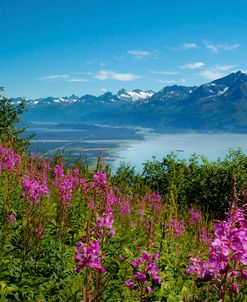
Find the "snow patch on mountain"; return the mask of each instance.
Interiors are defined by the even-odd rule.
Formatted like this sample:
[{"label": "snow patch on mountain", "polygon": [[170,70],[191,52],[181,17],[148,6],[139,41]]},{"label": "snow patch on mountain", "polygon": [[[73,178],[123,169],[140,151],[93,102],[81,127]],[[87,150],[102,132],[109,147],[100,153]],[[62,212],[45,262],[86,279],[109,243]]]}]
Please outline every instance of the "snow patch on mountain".
[{"label": "snow patch on mountain", "polygon": [[121,89],[117,94],[117,95],[120,99],[124,99],[131,100],[135,102],[136,101],[140,101],[145,100],[149,98],[153,95],[154,95],[154,92],[150,90],[148,91],[144,91],[137,89],[132,91],[128,91],[125,89]]}]

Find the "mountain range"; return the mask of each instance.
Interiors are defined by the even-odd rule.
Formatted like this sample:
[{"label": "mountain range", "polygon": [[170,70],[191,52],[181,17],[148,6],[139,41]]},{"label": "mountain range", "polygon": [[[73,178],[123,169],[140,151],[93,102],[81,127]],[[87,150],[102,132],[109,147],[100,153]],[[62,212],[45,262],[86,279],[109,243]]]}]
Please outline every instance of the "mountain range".
[{"label": "mountain range", "polygon": [[[122,89],[115,94],[107,92],[99,96],[87,95],[81,96],[59,97],[61,98],[51,97],[26,100],[27,110],[23,115],[24,121],[56,122],[93,123],[113,125],[150,127],[164,131],[187,131],[191,130],[204,131],[221,131],[247,133],[247,74],[239,71],[231,74],[224,77],[202,85],[189,87],[175,85],[165,87],[157,92],[151,90],[145,91],[137,89],[130,91]],[[21,98],[16,98],[12,100],[17,103]]]}]

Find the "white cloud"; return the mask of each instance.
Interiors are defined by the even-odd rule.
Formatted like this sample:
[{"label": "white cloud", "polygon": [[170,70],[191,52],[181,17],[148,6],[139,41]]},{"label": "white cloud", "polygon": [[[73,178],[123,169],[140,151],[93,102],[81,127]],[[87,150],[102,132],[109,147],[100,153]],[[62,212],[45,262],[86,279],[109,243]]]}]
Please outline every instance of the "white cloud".
[{"label": "white cloud", "polygon": [[185,69],[199,69],[205,66],[206,65],[202,62],[196,62],[194,63],[188,63],[182,66],[181,67]]},{"label": "white cloud", "polygon": [[160,79],[156,81],[159,83],[166,84],[170,85],[168,84],[174,84],[177,82],[173,80],[164,80]]},{"label": "white cloud", "polygon": [[232,72],[235,67],[236,69],[237,65],[221,65],[217,64],[213,66],[212,67],[202,71],[199,75],[205,78],[210,80],[214,80],[225,76],[228,72]]},{"label": "white cloud", "polygon": [[88,81],[88,80],[84,78],[80,78],[74,77],[68,74],[55,74],[53,75],[49,75],[37,78],[39,80],[60,80],[70,82],[84,82]]},{"label": "white cloud", "polygon": [[162,75],[175,75],[178,73],[174,71],[151,71],[151,73]]},{"label": "white cloud", "polygon": [[192,42],[186,42],[181,45],[179,46],[167,46],[166,48],[173,51],[186,50],[190,50],[199,48],[199,47],[196,43]]},{"label": "white cloud", "polygon": [[219,65],[217,64],[213,67],[217,70],[222,71],[229,71],[237,67],[239,65]]},{"label": "white cloud", "polygon": [[215,45],[205,42],[205,44],[206,48],[210,49],[212,52],[217,53],[219,52],[219,47]]},{"label": "white cloud", "polygon": [[224,45],[221,47],[225,50],[233,50],[239,47],[241,45],[237,43],[236,44],[228,45]]},{"label": "white cloud", "polygon": [[212,80],[213,80],[223,77],[225,74],[221,72],[213,70],[214,69],[207,69],[203,71],[202,71],[199,75],[207,79]]},{"label": "white cloud", "polygon": [[89,80],[82,78],[68,78],[70,79],[66,79],[66,81],[71,82],[86,82]]},{"label": "white cloud", "polygon": [[215,44],[207,42],[204,42],[205,46],[210,50],[215,53],[219,53],[221,49],[222,50],[229,51],[229,50],[233,50],[239,47],[241,45],[237,43],[235,44]]},{"label": "white cloud", "polygon": [[69,78],[70,76],[66,74],[56,74],[54,75],[49,75],[37,78],[39,79],[37,80],[47,80],[60,79],[65,80]]},{"label": "white cloud", "polygon": [[128,54],[133,55],[135,58],[140,59],[141,59],[145,57],[152,56],[152,53],[148,51],[140,50],[128,50]]},{"label": "white cloud", "polygon": [[95,78],[99,80],[105,80],[110,79],[120,81],[132,81],[140,77],[131,73],[117,73],[112,71],[102,70],[96,74]]},{"label": "white cloud", "polygon": [[182,46],[183,49],[187,50],[191,49],[195,49],[199,47],[198,46],[197,44],[192,42],[193,43],[184,43]]}]

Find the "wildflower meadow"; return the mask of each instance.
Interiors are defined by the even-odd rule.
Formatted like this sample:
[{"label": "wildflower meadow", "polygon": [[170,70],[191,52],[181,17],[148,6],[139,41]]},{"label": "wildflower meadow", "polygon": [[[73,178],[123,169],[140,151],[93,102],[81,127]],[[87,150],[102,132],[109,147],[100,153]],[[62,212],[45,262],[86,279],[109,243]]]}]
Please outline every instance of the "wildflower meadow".
[{"label": "wildflower meadow", "polygon": [[[173,181],[168,193],[164,193],[165,178],[157,179],[158,185],[151,185],[155,178],[155,173],[147,173],[152,164],[146,165],[146,181],[140,182],[130,169],[121,170],[114,176],[100,161],[95,172],[78,162],[74,166],[66,162],[59,155],[50,160],[40,156],[17,152],[10,144],[0,145],[0,217],[1,221],[0,236],[0,301],[82,301],[86,302],[101,301],[186,301],[247,301],[247,233],[246,210],[247,194],[244,186],[241,191],[235,188],[239,178],[233,178],[233,185],[228,189],[231,193],[225,206],[226,210],[219,213],[213,212],[217,205],[210,209],[197,202],[186,203],[177,190],[175,179],[182,179],[182,174],[173,176]],[[197,179],[190,173],[190,179]],[[202,193],[197,185],[198,192]]]}]

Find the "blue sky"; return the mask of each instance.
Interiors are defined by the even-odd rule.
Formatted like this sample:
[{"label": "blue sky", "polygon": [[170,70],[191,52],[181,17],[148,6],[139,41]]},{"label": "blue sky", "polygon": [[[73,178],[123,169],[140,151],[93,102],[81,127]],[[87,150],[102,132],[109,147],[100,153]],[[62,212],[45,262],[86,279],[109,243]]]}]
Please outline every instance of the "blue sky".
[{"label": "blue sky", "polygon": [[62,96],[91,94],[98,95],[108,91],[115,92],[123,87],[129,90],[137,88],[157,91],[168,85],[196,85],[207,82],[237,70],[247,71],[247,24],[246,20],[247,10],[247,0],[232,1],[226,0],[176,0],[170,1],[160,0],[50,0],[9,0],[0,2],[0,86],[5,86],[5,95],[13,97],[20,96],[28,98],[51,96]]}]

